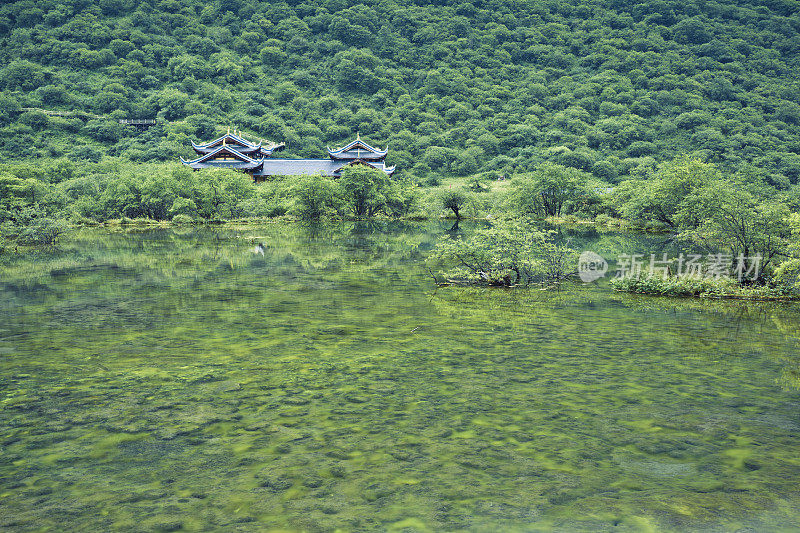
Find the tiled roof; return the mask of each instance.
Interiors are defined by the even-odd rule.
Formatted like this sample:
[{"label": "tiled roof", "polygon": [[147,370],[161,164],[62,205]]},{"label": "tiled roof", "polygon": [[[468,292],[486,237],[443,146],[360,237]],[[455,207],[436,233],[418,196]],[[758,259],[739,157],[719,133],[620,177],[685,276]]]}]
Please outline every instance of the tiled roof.
[{"label": "tiled roof", "polygon": [[341,148],[334,150],[328,149],[329,156],[333,159],[352,159],[373,160],[377,161],[385,158],[389,149],[381,151],[369,145],[360,139],[360,136],[357,136],[356,140]]},{"label": "tiled roof", "polygon": [[192,141],[192,145],[195,150],[213,148],[223,144],[223,140],[226,144],[230,144],[244,146],[250,148],[260,148],[262,143],[260,142],[257,144],[249,141],[235,134],[228,133],[212,141],[202,144],[196,144]]},{"label": "tiled roof", "polygon": [[[339,175],[341,170],[351,163],[328,159],[265,159],[260,170],[254,173],[254,176],[268,176],[321,175],[334,177]],[[362,162],[391,175],[394,171],[394,167],[386,167],[385,163],[381,162]]]},{"label": "tiled roof", "polygon": [[[189,161],[182,159],[183,163],[194,169],[211,168],[232,168],[250,171],[254,176],[309,175],[339,176],[344,167],[353,164],[363,164],[380,170],[391,176],[396,167],[387,167],[384,160],[389,150],[379,150],[363,142],[359,136],[349,144],[337,150],[328,149],[329,159],[273,159],[269,157],[273,152],[282,151],[286,146],[282,143],[263,148],[262,142],[255,144],[229,131],[226,135],[204,144],[196,144],[192,141],[192,147],[201,156],[196,159]],[[219,158],[223,156],[229,156],[228,160]]]},{"label": "tiled roof", "polygon": [[[233,146],[224,145],[218,147],[211,152],[204,154],[193,160],[189,161],[185,160],[181,157],[182,162],[194,169],[207,168],[231,168],[251,170],[258,169],[265,158],[256,160],[238,151]],[[229,156],[234,158],[234,160],[217,160],[221,156]]]},{"label": "tiled roof", "polygon": [[192,146],[196,153],[201,154],[209,153],[221,146],[226,145],[232,147],[241,153],[255,156],[257,157],[261,155],[268,157],[274,152],[282,151],[285,147],[285,143],[271,144],[267,147],[263,146],[263,140],[256,144],[237,135],[229,133],[212,141],[202,144],[197,144],[192,141]]},{"label": "tiled roof", "polygon": [[358,148],[354,148],[343,152],[335,153],[330,153],[330,158],[337,160],[352,160],[357,159],[373,161],[380,161],[386,158],[387,152],[373,152]]}]

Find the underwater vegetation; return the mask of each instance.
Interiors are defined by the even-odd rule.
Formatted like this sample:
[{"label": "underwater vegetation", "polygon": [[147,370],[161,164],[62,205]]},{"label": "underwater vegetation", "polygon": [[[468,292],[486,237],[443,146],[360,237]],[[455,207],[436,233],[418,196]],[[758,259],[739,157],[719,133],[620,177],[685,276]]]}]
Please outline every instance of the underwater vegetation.
[{"label": "underwater vegetation", "polygon": [[[450,224],[351,223],[331,227],[282,224],[135,230],[86,229],[71,234],[57,248],[0,256],[0,529],[11,531],[49,530],[426,531],[589,531],[790,530],[800,521],[798,440],[800,417],[798,309],[790,304],[681,300],[615,293],[606,285],[563,284],[561,290],[435,287],[425,268],[425,257]],[[576,249],[592,246],[604,253],[652,246],[651,237],[588,234],[574,235]]]}]

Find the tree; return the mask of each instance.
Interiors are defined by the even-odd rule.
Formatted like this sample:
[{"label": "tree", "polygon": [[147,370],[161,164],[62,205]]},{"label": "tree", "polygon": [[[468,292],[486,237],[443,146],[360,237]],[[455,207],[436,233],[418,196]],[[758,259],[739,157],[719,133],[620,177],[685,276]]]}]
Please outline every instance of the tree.
[{"label": "tree", "polygon": [[708,24],[698,17],[694,17],[682,20],[674,25],[673,32],[677,40],[683,43],[705,43],[711,40],[712,35],[709,31]]},{"label": "tree", "polygon": [[787,206],[777,201],[761,199],[752,186],[728,180],[716,180],[696,189],[685,200],[675,218],[682,230],[678,237],[698,244],[713,252],[724,250],[730,252],[731,268],[739,267],[753,275],[742,280],[746,282],[762,282],[771,270],[777,257],[785,252],[788,244],[789,230],[786,223],[789,213]]},{"label": "tree", "polygon": [[66,232],[68,228],[65,221],[44,217],[37,217],[19,231],[18,240],[27,244],[34,244],[51,245],[55,244],[60,236]]},{"label": "tree", "polygon": [[408,215],[414,208],[417,203],[418,198],[417,191],[417,185],[409,180],[393,180],[385,193],[386,203],[384,210],[388,215],[395,217],[400,217]]},{"label": "tree", "polygon": [[305,220],[317,220],[321,218],[330,211],[338,207],[338,191],[335,182],[330,178],[322,176],[304,176],[299,177],[292,188],[292,192],[296,202],[296,211],[299,217]]},{"label": "tree", "polygon": [[34,110],[28,111],[21,114],[19,121],[38,131],[46,128],[49,124],[49,119],[47,115],[40,111]]},{"label": "tree", "polygon": [[386,204],[387,200],[386,194],[389,190],[391,183],[389,179],[383,171],[364,165],[350,165],[342,173],[339,183],[346,205],[356,217],[371,217],[380,212]]},{"label": "tree", "polygon": [[209,173],[209,177],[200,183],[200,201],[198,205],[201,217],[212,219],[217,218],[225,219],[234,216],[244,216],[244,212],[237,212],[237,207],[242,201],[252,197],[255,192],[255,186],[251,177],[244,173],[232,170],[217,170]]},{"label": "tree", "polygon": [[35,198],[35,188],[38,182],[33,179],[22,179],[10,174],[4,172],[0,174],[0,222],[7,220],[13,220],[23,208],[32,204]]},{"label": "tree", "polygon": [[17,115],[21,112],[21,107],[17,99],[9,95],[0,93],[0,124],[6,125],[12,122]]},{"label": "tree", "polygon": [[279,66],[286,60],[288,56],[279,46],[269,45],[263,47],[258,55],[262,63],[262,64],[273,67]]},{"label": "tree", "polygon": [[190,217],[196,214],[197,210],[196,203],[191,198],[176,197],[169,211],[169,215],[173,217],[180,215],[188,216]]},{"label": "tree", "polygon": [[465,205],[469,199],[467,192],[457,188],[451,188],[449,189],[445,189],[441,194],[440,201],[443,208],[452,210],[457,220],[461,219],[460,211]]},{"label": "tree", "polygon": [[438,243],[428,259],[429,264],[448,267],[443,273],[446,279],[452,282],[486,284],[496,286],[528,285],[532,283],[552,283],[562,281],[572,273],[577,262],[577,254],[553,231],[540,231],[530,219],[495,220],[490,227],[477,230],[471,237],[465,238],[459,236],[455,238],[445,237]]},{"label": "tree", "polygon": [[685,219],[687,212],[684,208],[688,197],[695,191],[720,178],[719,170],[713,165],[694,159],[679,159],[672,162],[662,165],[653,176],[642,179],[624,181],[614,191],[614,205],[624,218],[635,222],[644,223],[656,222],[674,230],[678,227],[677,214],[683,210]]},{"label": "tree", "polygon": [[422,161],[430,168],[443,172],[449,171],[449,165],[453,158],[452,152],[446,148],[437,146],[429,146],[425,151]]},{"label": "tree", "polygon": [[47,76],[44,70],[39,65],[26,60],[16,60],[8,64],[0,73],[0,78],[4,83],[5,86],[11,89],[19,89],[27,91],[32,91],[43,85]]},{"label": "tree", "polygon": [[796,291],[800,290],[800,213],[793,213],[787,220],[788,227],[790,234],[786,251],[788,257],[780,263],[775,272],[775,280],[781,285]]},{"label": "tree", "polygon": [[84,132],[94,139],[102,142],[111,143],[118,141],[122,134],[122,126],[116,121],[100,119],[94,119],[89,121],[83,129]]},{"label": "tree", "polygon": [[577,206],[588,197],[590,192],[588,184],[589,175],[577,169],[565,167],[557,164],[545,163],[532,173],[515,176],[512,181],[509,196],[510,206],[519,214],[543,217],[552,216],[560,216],[566,206]]}]

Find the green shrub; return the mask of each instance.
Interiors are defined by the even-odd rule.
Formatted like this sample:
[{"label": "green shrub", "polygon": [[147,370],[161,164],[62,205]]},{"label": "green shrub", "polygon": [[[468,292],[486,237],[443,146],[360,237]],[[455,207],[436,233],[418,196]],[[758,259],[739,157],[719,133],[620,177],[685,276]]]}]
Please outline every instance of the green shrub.
[{"label": "green shrub", "polygon": [[296,213],[302,220],[317,220],[335,210],[339,204],[339,191],[336,183],[330,178],[319,176],[304,176],[298,178],[292,189],[292,193],[296,201]]},{"label": "green shrub", "polygon": [[194,220],[191,216],[187,214],[180,213],[173,216],[172,221],[174,224],[183,225],[193,224]]},{"label": "green shrub", "polygon": [[714,278],[678,276],[663,277],[657,276],[630,276],[611,280],[611,286],[618,291],[642,294],[665,296],[755,299],[794,298],[799,295],[784,287],[756,286],[741,286],[737,280],[728,277]]},{"label": "green shrub", "polygon": [[505,286],[528,285],[535,283],[558,283],[571,275],[577,260],[577,253],[554,231],[543,232],[528,219],[495,220],[490,227],[479,229],[468,237],[442,238],[427,259],[430,264],[450,267],[442,272],[444,278],[451,282],[466,284],[486,284],[492,286]]},{"label": "green shrub", "polygon": [[599,225],[602,225],[607,226],[612,224],[613,218],[609,215],[605,213],[600,213],[602,214],[598,214],[595,218],[595,223]]},{"label": "green shrub", "polygon": [[18,241],[26,244],[49,245],[55,244],[59,237],[68,230],[67,223],[61,220],[56,220],[49,218],[35,218],[32,222],[21,229],[18,236]]},{"label": "green shrub", "polygon": [[72,224],[84,226],[95,226],[99,224],[95,219],[86,216],[78,212],[74,212],[69,215],[69,220]]}]

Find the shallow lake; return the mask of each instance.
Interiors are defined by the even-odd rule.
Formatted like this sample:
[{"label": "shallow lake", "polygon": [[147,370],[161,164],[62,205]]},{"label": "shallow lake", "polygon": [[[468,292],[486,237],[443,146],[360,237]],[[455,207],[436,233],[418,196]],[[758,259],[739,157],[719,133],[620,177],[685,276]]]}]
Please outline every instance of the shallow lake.
[{"label": "shallow lake", "polygon": [[[558,291],[435,287],[424,265],[426,253],[450,229],[448,224],[349,224],[327,228],[280,224],[130,231],[95,229],[74,232],[57,249],[0,255],[0,530],[443,531],[682,531],[791,530],[800,522],[800,311],[787,305],[665,299],[616,294],[603,284],[571,284]],[[657,237],[575,234],[576,246],[608,254],[661,251]]]}]

